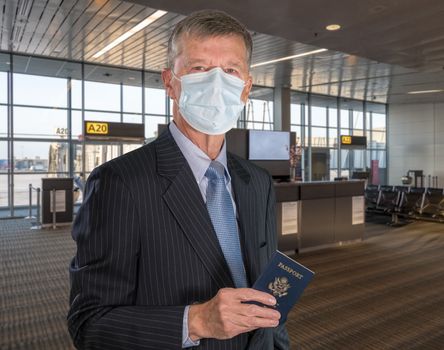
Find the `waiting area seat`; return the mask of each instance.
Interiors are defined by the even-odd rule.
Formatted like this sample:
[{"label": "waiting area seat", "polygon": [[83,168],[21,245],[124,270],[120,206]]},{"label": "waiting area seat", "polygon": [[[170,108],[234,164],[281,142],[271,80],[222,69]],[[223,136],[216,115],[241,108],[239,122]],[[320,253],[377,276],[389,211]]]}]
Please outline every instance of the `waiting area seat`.
[{"label": "waiting area seat", "polygon": [[380,192],[379,191],[379,186],[377,185],[368,184],[365,189],[364,195],[365,197],[365,204],[367,209],[369,210],[373,210],[377,208],[379,197]]},{"label": "waiting area seat", "polygon": [[394,187],[392,186],[380,186],[378,200],[376,208],[383,211],[391,213],[391,212],[395,210],[398,204],[399,200],[399,192],[395,191]]},{"label": "waiting area seat", "polygon": [[392,224],[398,224],[398,217],[414,219],[432,220],[433,221],[444,222],[444,193],[443,189],[437,188],[409,187],[409,186],[368,185],[365,192],[366,211],[370,213],[376,213],[392,215]]},{"label": "waiting area seat", "polygon": [[425,188],[417,187],[419,188],[413,187],[409,191],[402,194],[401,200],[399,204],[399,213],[405,216],[414,217],[421,214],[421,208],[423,201],[423,197],[425,192]]},{"label": "waiting area seat", "polygon": [[425,192],[422,205],[420,214],[425,216],[429,216],[432,218],[440,219],[444,219],[444,196],[443,189],[433,188],[428,188]]}]

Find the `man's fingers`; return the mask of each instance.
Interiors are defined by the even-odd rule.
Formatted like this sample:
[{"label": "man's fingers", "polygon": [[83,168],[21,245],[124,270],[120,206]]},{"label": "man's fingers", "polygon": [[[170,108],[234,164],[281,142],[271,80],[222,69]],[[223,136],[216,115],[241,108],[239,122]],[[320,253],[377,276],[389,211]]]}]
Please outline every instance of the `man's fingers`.
[{"label": "man's fingers", "polygon": [[239,313],[244,316],[251,317],[257,317],[267,319],[274,321],[278,321],[279,320],[281,316],[279,312],[275,310],[271,309],[267,307],[259,306],[252,304],[242,304],[239,310]]},{"label": "man's fingers", "polygon": [[236,289],[232,290],[236,293],[240,301],[255,301],[264,304],[264,305],[273,306],[276,304],[276,299],[270,294],[263,292],[250,288],[238,288],[240,289]]},{"label": "man's fingers", "polygon": [[252,289],[248,288],[232,289],[226,288],[220,290],[218,294],[219,303],[217,305],[217,310],[222,314],[230,313],[230,315],[234,314],[238,314],[250,317],[255,317],[268,318],[274,320],[280,320],[280,313],[273,309],[259,305],[248,303],[252,301],[260,303],[264,305],[272,306],[275,305],[276,301],[272,295]]},{"label": "man's fingers", "polygon": [[238,314],[237,315],[233,315],[230,321],[231,322],[242,329],[242,333],[250,331],[259,328],[263,328],[276,327],[279,323],[279,318],[265,318],[254,316],[250,316]]},{"label": "man's fingers", "polygon": [[208,338],[226,339],[231,338],[239,334],[251,331],[260,328],[265,328],[276,327],[279,322],[280,316],[279,312],[271,308],[248,303],[250,301],[256,302],[264,305],[271,306],[275,305],[276,300],[272,295],[249,288],[242,288],[238,289],[228,288],[224,288],[219,290],[216,296],[209,301],[201,305],[192,305],[189,310],[189,332],[195,339]]}]

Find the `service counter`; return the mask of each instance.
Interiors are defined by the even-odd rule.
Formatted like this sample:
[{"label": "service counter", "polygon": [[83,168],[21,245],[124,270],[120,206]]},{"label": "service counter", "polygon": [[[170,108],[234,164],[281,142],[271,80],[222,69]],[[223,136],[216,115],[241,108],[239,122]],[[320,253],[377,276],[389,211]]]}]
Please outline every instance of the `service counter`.
[{"label": "service counter", "polygon": [[364,181],[350,181],[324,182],[275,183],[278,242],[278,248],[283,251],[299,251],[315,249],[351,241],[363,239],[365,221],[364,204]]}]

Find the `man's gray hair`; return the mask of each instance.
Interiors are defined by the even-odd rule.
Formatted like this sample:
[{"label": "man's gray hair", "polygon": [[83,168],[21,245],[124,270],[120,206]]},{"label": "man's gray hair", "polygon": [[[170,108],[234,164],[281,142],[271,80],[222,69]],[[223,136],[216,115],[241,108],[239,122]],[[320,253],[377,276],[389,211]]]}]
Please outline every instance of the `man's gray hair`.
[{"label": "man's gray hair", "polygon": [[168,41],[168,67],[173,68],[176,57],[179,55],[181,49],[180,46],[180,41],[184,34],[195,36],[202,38],[213,36],[224,36],[235,35],[239,36],[243,39],[246,49],[246,54],[248,66],[250,65],[253,45],[251,35],[243,24],[233,17],[222,11],[216,10],[201,10],[193,13],[177,23]]}]

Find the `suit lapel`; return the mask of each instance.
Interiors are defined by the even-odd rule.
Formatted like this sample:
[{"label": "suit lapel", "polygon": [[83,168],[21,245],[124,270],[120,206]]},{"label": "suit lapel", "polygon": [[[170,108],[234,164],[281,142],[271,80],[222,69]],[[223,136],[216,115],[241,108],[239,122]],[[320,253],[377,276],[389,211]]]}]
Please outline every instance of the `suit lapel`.
[{"label": "suit lapel", "polygon": [[190,243],[196,253],[201,260],[203,264],[215,281],[219,288],[234,286],[229,270],[221,249],[219,243],[206,207],[195,179],[189,166],[176,143],[168,130],[161,135],[156,141],[157,163],[157,168],[159,175],[165,178],[165,183],[163,195],[163,199],[177,221]]},{"label": "suit lapel", "polygon": [[232,181],[232,186],[235,197],[235,199],[238,215],[240,231],[241,241],[243,248],[245,265],[251,285],[252,285],[259,275],[259,269],[260,265],[258,257],[258,247],[259,245],[257,236],[255,233],[255,220],[256,216],[255,211],[255,197],[253,192],[254,190],[250,182],[251,176],[249,172],[240,164],[238,160],[228,153],[228,165]]}]

